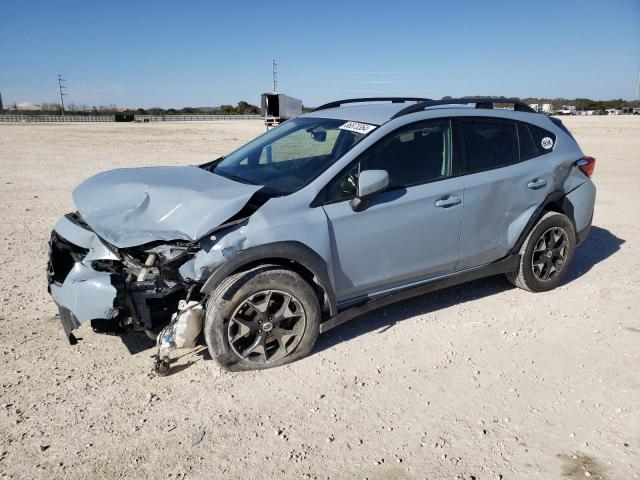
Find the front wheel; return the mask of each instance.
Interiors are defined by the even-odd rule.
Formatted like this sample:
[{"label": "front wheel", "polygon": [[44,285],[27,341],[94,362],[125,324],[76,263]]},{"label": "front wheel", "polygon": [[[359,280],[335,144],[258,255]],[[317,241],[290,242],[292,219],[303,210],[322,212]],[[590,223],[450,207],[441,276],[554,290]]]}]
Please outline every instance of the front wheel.
[{"label": "front wheel", "polygon": [[232,275],[221,283],[208,300],[204,333],[211,356],[225,369],[235,371],[271,368],[293,362],[309,354],[319,334],[320,308],[317,296],[311,286],[297,273],[277,266],[263,266]]},{"label": "front wheel", "polygon": [[520,251],[521,258],[517,271],[507,274],[508,280],[517,287],[533,292],[542,292],[556,288],[561,282],[573,258],[576,245],[576,237],[573,225],[565,215],[555,212],[547,212],[528,235]]}]

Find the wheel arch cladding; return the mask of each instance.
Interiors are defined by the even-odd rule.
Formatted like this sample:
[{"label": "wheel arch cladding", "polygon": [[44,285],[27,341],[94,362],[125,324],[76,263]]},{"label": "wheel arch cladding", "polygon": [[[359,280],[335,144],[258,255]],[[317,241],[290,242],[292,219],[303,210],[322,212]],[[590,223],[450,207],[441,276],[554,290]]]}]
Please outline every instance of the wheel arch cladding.
[{"label": "wheel arch cladding", "polygon": [[578,232],[574,215],[574,209],[572,203],[566,199],[567,195],[560,191],[555,191],[550,193],[540,205],[536,208],[527,221],[510,253],[515,253],[519,252],[527,236],[535,226],[546,213],[551,211],[563,214],[568,217],[574,228],[574,233]]},{"label": "wheel arch cladding", "polygon": [[250,269],[262,264],[278,265],[292,270],[301,275],[317,292],[320,305],[332,315],[337,314],[337,306],[333,286],[330,280],[326,263],[319,255],[306,245],[295,241],[283,241],[253,247],[237,252],[210,274],[200,291],[205,294],[210,294],[220,285],[225,278],[237,272]]}]

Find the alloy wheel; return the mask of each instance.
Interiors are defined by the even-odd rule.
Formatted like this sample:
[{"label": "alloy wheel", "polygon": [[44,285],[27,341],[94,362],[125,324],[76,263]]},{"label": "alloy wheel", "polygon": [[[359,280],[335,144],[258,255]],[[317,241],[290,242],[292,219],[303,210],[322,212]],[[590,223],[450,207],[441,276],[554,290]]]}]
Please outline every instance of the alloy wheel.
[{"label": "alloy wheel", "polygon": [[306,326],[306,315],[300,301],[288,293],[276,290],[264,290],[250,296],[241,302],[232,315],[228,323],[227,333],[230,346],[234,353],[240,358],[258,363],[272,363],[284,357],[293,351],[302,339]]},{"label": "alloy wheel", "polygon": [[559,227],[552,227],[544,232],[536,243],[532,257],[532,268],[534,276],[540,281],[544,282],[552,280],[563,268],[566,262],[568,245],[568,237],[566,231]]}]

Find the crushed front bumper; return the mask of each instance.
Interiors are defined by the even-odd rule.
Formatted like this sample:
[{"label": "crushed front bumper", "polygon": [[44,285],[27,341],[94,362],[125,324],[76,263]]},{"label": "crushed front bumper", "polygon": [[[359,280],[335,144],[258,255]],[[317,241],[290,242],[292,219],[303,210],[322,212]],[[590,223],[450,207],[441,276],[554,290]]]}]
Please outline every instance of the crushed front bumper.
[{"label": "crushed front bumper", "polygon": [[118,256],[106,247],[92,230],[70,215],[66,215],[55,225],[49,244],[49,260],[47,274],[49,291],[59,308],[61,321],[65,334],[72,344],[76,340],[71,331],[87,321],[97,319],[112,319],[118,315],[118,292],[113,284],[112,273],[93,269],[93,262],[100,260],[120,260]]},{"label": "crushed front bumper", "polygon": [[[156,273],[149,278],[139,278],[140,269],[131,261],[131,252],[120,250],[103,241],[77,214],[69,214],[62,218],[54,227],[49,244],[48,289],[59,309],[61,322],[66,336],[72,344],[76,341],[72,331],[89,320],[95,333],[123,334],[131,330],[154,330],[168,323],[173,313],[177,310],[179,301],[185,298],[188,285],[176,278],[178,265],[171,270],[171,263],[155,268]],[[159,273],[161,268],[167,269],[163,274]]]}]

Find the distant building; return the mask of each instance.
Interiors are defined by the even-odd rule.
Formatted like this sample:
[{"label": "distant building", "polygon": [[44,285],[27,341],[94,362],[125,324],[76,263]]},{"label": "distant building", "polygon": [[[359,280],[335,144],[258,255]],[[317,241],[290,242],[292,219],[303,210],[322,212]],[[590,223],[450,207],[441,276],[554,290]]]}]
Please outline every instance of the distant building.
[{"label": "distant building", "polygon": [[42,110],[42,106],[29,102],[22,102],[24,103],[17,104],[16,107],[17,110],[30,110],[28,111],[37,110]]},{"label": "distant building", "polygon": [[554,113],[554,109],[552,104],[546,103],[544,104],[542,104],[542,111],[543,113],[547,113],[549,114]]}]

